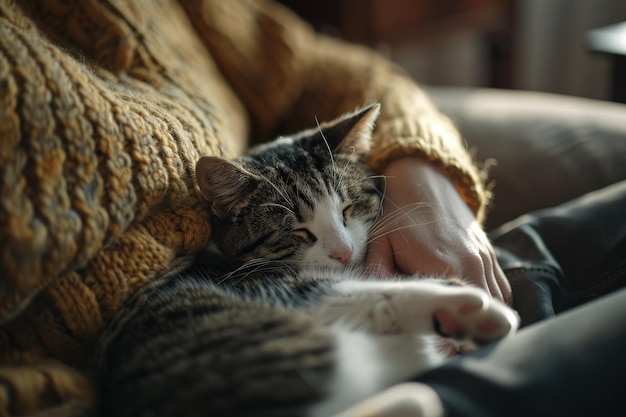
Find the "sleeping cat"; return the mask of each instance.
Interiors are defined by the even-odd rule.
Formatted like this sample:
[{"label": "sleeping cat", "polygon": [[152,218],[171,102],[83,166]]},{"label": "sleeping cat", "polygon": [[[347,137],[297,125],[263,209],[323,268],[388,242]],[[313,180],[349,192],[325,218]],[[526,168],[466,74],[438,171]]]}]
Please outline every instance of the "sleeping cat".
[{"label": "sleeping cat", "polygon": [[204,156],[195,166],[198,185],[214,217],[211,246],[187,269],[156,279],[135,295],[109,324],[98,345],[103,415],[128,416],[331,416],[380,391],[444,361],[451,346],[465,351],[514,333],[519,323],[515,313],[477,288],[455,284],[439,279],[380,279],[362,269],[367,244],[381,208],[381,178],[369,170],[363,162],[369,151],[373,126],[379,112],[378,103],[317,127],[261,146],[233,161]]}]

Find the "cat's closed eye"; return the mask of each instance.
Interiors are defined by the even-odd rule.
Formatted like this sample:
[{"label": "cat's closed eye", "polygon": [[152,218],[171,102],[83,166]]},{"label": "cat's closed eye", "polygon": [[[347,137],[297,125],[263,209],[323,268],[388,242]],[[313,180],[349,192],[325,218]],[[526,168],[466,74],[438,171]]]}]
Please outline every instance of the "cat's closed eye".
[{"label": "cat's closed eye", "polygon": [[344,207],[342,212],[343,218],[343,223],[345,227],[347,221],[350,217],[352,213],[354,206],[354,204],[350,204],[345,207]]},{"label": "cat's closed eye", "polygon": [[306,228],[299,228],[293,230],[293,233],[310,243],[314,243],[317,241],[317,237],[309,230]]}]

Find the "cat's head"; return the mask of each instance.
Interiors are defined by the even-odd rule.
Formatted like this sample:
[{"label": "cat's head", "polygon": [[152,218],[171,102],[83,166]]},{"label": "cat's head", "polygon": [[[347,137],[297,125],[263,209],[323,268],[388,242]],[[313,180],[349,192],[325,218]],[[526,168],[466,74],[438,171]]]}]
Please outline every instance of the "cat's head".
[{"label": "cat's head", "polygon": [[201,191],[214,215],[212,240],[224,255],[246,261],[259,259],[294,261],[309,265],[332,267],[354,266],[361,263],[365,254],[368,232],[379,214],[380,205],[379,178],[362,163],[370,151],[372,130],[380,109],[379,104],[373,104],[358,111],[292,136],[282,137],[252,150],[249,154],[231,161],[213,157],[202,157],[196,165],[196,176]]}]

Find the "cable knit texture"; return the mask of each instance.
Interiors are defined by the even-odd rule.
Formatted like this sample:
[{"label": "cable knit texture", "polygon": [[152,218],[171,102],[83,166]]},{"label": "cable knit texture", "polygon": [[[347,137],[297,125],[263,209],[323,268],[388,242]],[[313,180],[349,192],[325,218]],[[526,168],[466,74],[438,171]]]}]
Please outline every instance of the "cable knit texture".
[{"label": "cable knit texture", "polygon": [[43,411],[51,415],[89,415],[93,397],[89,381],[90,349],[105,321],[142,285],[204,247],[210,235],[209,217],[194,184],[194,163],[201,155],[234,156],[243,151],[250,132],[255,140],[264,140],[275,134],[307,127],[373,101],[380,101],[383,110],[377,126],[371,165],[380,171],[391,159],[409,154],[425,158],[445,169],[471,208],[482,218],[487,197],[481,172],[473,164],[452,124],[435,110],[421,90],[394,66],[369,50],[317,35],[287,10],[266,1],[175,0],[75,0],[62,2],[54,0],[0,1],[0,383],[0,415],[23,415]]}]

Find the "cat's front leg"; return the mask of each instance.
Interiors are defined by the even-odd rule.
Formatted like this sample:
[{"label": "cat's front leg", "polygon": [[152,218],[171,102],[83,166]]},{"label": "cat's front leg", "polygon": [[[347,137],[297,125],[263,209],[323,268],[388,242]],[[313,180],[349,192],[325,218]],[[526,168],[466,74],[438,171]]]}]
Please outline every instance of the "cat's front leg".
[{"label": "cat's front leg", "polygon": [[335,293],[322,302],[317,312],[318,318],[327,323],[340,323],[356,330],[360,329],[377,334],[437,334],[453,339],[470,348],[472,344],[481,345],[504,337],[516,331],[520,320],[514,311],[502,303],[492,298],[483,290],[469,286],[447,285],[443,280],[409,280],[405,281],[343,281],[335,285]]},{"label": "cat's front leg", "polygon": [[[405,381],[423,371],[444,361],[449,348],[455,350],[448,353],[472,349],[476,346],[501,338],[515,331],[518,325],[518,318],[513,310],[488,296],[486,292],[474,287],[447,285],[446,281],[437,280],[387,281],[352,281],[347,280],[333,284],[333,291],[321,300],[315,312],[319,320],[328,325],[334,330],[336,351],[336,366],[329,391],[331,395],[312,409],[309,417],[331,416],[395,384]],[[433,334],[443,336],[446,341],[440,349],[431,343]]]}]

